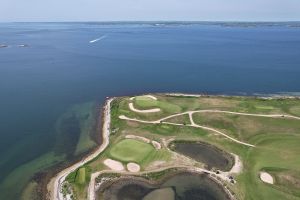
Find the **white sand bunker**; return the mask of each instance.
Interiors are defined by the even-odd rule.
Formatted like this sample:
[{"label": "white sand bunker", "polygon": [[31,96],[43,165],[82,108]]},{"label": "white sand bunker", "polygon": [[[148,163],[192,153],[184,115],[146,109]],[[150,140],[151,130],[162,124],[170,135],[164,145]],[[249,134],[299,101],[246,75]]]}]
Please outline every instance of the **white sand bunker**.
[{"label": "white sand bunker", "polygon": [[260,172],[260,179],[264,182],[270,184],[274,184],[274,179],[273,178],[269,173],[265,172]]},{"label": "white sand bunker", "polygon": [[117,171],[121,171],[124,170],[124,167],[122,163],[121,162],[110,159],[106,159],[104,162],[105,165],[110,168]]},{"label": "white sand bunker", "polygon": [[[157,98],[155,96],[151,95],[143,95],[143,97],[147,97],[153,100],[157,100]],[[135,97],[131,97],[130,100],[134,100]]]},{"label": "white sand bunker", "polygon": [[138,164],[134,163],[130,162],[132,163],[128,163],[127,166],[128,171],[133,172],[139,172],[140,170],[140,166]]},{"label": "white sand bunker", "polygon": [[160,108],[155,108],[151,109],[141,110],[134,108],[133,103],[129,103],[129,106],[130,110],[135,111],[133,112],[144,113],[149,113],[160,112]]},{"label": "white sand bunker", "polygon": [[159,142],[152,140],[154,141],[151,141],[152,144],[156,150],[162,149],[161,148],[161,144]]},{"label": "white sand bunker", "polygon": [[120,119],[128,120],[129,118],[123,115],[120,115],[119,118]]},{"label": "white sand bunker", "polygon": [[242,170],[243,166],[241,161],[239,157],[240,156],[238,156],[234,154],[231,154],[234,156],[235,162],[234,160],[234,165],[230,171],[229,173],[234,173],[239,174]]}]

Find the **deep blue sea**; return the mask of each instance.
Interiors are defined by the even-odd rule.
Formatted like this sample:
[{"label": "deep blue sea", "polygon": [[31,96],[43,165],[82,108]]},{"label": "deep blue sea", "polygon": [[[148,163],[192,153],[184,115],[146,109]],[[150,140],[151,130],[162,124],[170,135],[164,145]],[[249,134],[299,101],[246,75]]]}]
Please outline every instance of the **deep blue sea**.
[{"label": "deep blue sea", "polygon": [[[221,94],[256,94],[295,93],[300,92],[300,28],[286,25],[269,26],[261,24],[254,26],[211,24],[168,24],[142,23],[138,24],[80,23],[1,23],[0,28],[0,44],[9,46],[0,49],[0,199],[18,199],[25,183],[38,171],[55,163],[51,152],[55,151],[58,135],[56,126],[58,119],[74,105],[80,105],[86,102],[103,102],[106,96],[128,95],[152,92],[171,92]],[[18,47],[24,43],[29,47]],[[79,138],[70,133],[69,137]]]}]

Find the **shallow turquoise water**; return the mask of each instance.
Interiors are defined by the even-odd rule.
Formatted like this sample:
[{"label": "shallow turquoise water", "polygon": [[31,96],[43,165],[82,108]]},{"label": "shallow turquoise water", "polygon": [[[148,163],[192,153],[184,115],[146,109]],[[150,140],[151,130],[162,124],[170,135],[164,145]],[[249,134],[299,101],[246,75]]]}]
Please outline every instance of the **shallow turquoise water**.
[{"label": "shallow turquoise water", "polygon": [[[0,49],[0,183],[0,199],[16,199],[23,184],[19,184],[15,191],[11,189],[16,186],[14,180],[26,182],[28,177],[32,175],[31,171],[39,171],[42,166],[47,166],[65,159],[66,152],[73,154],[67,145],[59,145],[61,132],[57,128],[58,120],[75,105],[80,105],[86,102],[103,102],[106,96],[116,96],[152,92],[220,93],[241,94],[291,92],[299,92],[300,78],[300,29],[286,26],[228,27],[217,25],[173,25],[155,26],[151,24],[116,24],[112,25],[93,23],[31,23],[0,24],[0,44],[6,44],[10,47]],[[65,131],[72,144],[76,144],[79,139],[78,119],[71,117],[65,121]],[[88,42],[102,36],[106,37],[93,43]],[[27,48],[18,47],[17,44],[29,44]]]}]

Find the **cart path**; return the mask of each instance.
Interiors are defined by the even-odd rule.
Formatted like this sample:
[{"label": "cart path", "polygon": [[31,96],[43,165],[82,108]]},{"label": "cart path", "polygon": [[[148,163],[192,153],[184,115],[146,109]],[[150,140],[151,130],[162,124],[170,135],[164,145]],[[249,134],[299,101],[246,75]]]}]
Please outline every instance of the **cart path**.
[{"label": "cart path", "polygon": [[[197,110],[195,111],[189,111],[175,114],[162,118],[158,120],[151,121],[141,120],[134,118],[130,118],[123,115],[119,116],[119,118],[125,120],[151,124],[160,124],[160,123],[173,125],[180,126],[187,126],[191,127],[200,128],[206,130],[212,131],[221,135],[237,143],[247,146],[251,147],[255,147],[255,145],[240,141],[216,129],[209,127],[196,124],[193,119],[193,114],[196,113],[221,113],[238,115],[247,116],[261,117],[274,118],[280,118],[293,119],[300,120],[300,117],[290,115],[282,114],[256,114],[237,112],[230,111],[214,110]],[[185,114],[189,115],[190,123],[191,124],[184,124],[168,122],[165,122],[165,120],[175,117],[180,116]]]}]

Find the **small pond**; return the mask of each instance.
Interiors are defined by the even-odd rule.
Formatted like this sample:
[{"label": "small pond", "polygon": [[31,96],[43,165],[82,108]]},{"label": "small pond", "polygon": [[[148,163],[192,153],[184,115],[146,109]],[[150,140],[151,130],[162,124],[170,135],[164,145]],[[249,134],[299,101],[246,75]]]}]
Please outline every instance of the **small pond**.
[{"label": "small pond", "polygon": [[147,180],[139,177],[124,177],[106,186],[98,191],[98,199],[109,200],[230,200],[230,198],[221,186],[210,178],[209,178],[207,174],[197,174],[189,172],[184,172],[182,171],[165,178],[159,183],[151,183]]},{"label": "small pond", "polygon": [[234,157],[230,154],[212,145],[206,143],[200,142],[175,141],[169,145],[171,149],[179,153],[189,157],[199,162],[206,164],[208,169],[215,168],[216,168],[223,171],[229,171],[232,167],[234,163]]}]

